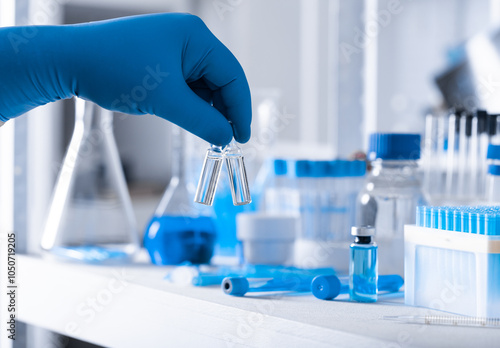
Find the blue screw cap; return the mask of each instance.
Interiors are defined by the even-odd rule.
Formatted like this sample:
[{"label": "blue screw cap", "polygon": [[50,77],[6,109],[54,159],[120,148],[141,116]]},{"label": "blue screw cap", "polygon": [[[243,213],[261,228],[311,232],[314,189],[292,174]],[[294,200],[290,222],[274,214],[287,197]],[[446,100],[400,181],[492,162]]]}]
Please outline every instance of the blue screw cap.
[{"label": "blue screw cap", "polygon": [[274,163],[274,171],[275,175],[279,176],[286,175],[288,171],[287,165],[287,161],[283,159],[275,159],[273,165]]},{"label": "blue screw cap", "polygon": [[487,154],[487,159],[500,160],[500,145],[489,144]]},{"label": "blue screw cap", "polygon": [[370,135],[368,156],[370,160],[380,159],[387,160],[416,160],[420,158],[421,144],[421,136],[418,134],[408,134],[386,133],[375,133]]},{"label": "blue screw cap", "polygon": [[295,176],[298,177],[311,177],[312,175],[312,164],[310,161],[306,160],[299,160],[295,162]]},{"label": "blue screw cap", "polygon": [[341,283],[338,277],[334,275],[321,275],[314,278],[311,285],[311,290],[314,296],[319,299],[325,300],[329,300],[333,299],[339,295],[341,287]]},{"label": "blue screw cap", "polygon": [[499,176],[500,176],[500,165],[493,165],[493,164],[488,166],[488,172],[490,175]]},{"label": "blue screw cap", "polygon": [[222,282],[221,287],[224,293],[235,296],[244,296],[248,292],[249,288],[249,284],[248,280],[244,277],[225,277]]}]

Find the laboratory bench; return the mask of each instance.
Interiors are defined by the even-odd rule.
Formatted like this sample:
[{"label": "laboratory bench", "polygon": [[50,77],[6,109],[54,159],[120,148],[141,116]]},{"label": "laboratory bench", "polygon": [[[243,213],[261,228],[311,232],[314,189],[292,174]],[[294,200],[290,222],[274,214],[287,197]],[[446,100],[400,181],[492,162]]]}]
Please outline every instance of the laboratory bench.
[{"label": "laboratory bench", "polygon": [[247,346],[252,347],[413,347],[471,346],[484,347],[500,345],[500,329],[410,324],[388,321],[380,318],[384,316],[437,314],[442,316],[446,313],[420,308],[403,305],[403,293],[382,295],[377,303],[369,304],[348,302],[345,294],[334,301],[321,301],[308,294],[274,294],[234,297],[224,294],[219,287],[195,287],[172,284],[164,279],[170,268],[141,263],[124,266],[98,266],[59,262],[32,256],[19,255],[17,282],[19,287],[18,320],[72,337],[107,347],[174,347],[178,346],[229,347]]}]

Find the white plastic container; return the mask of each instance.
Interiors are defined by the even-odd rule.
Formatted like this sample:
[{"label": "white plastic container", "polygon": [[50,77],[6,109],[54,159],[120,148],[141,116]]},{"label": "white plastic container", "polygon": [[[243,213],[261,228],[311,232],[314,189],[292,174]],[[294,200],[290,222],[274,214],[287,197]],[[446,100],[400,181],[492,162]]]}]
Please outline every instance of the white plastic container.
[{"label": "white plastic container", "polygon": [[442,230],[411,225],[405,225],[405,304],[409,305],[426,307],[469,316],[490,317],[500,317],[500,236],[484,235]]},{"label": "white plastic container", "polygon": [[299,218],[296,216],[288,214],[268,213],[241,213],[236,216],[237,228],[237,239],[242,242],[244,260],[248,263],[259,265],[291,265],[293,261],[294,244],[298,228]]}]

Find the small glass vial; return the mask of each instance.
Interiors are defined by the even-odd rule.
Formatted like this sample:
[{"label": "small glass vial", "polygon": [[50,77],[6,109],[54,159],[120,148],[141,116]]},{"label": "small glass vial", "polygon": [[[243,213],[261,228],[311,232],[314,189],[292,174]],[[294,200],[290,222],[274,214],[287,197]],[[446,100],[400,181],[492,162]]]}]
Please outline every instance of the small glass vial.
[{"label": "small glass vial", "polygon": [[214,197],[222,166],[224,155],[224,150],[221,146],[212,145],[207,151],[202,171],[197,188],[195,196],[195,202],[210,206],[213,204]]},{"label": "small glass vial", "polygon": [[243,155],[241,150],[233,139],[231,143],[224,149],[225,160],[229,177],[231,192],[234,206],[245,205],[251,203],[251,199]]},{"label": "small glass vial", "polygon": [[223,160],[225,160],[229,177],[231,192],[232,193],[233,205],[237,206],[251,203],[251,199],[243,156],[241,150],[233,139],[229,145],[223,147],[212,145],[207,151],[200,178],[195,195],[195,202],[210,206],[213,204],[214,197],[221,170]]},{"label": "small glass vial", "polygon": [[377,246],[373,239],[376,230],[370,226],[363,226],[361,227],[352,227],[351,233],[355,238],[354,242],[350,246],[349,284],[350,299],[354,301],[363,302],[377,302],[377,281],[378,275]]}]

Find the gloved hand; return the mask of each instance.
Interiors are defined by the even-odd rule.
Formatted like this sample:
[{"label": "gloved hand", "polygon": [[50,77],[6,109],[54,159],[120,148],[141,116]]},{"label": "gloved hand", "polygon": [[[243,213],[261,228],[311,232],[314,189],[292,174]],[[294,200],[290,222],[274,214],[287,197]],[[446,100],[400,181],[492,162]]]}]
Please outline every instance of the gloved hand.
[{"label": "gloved hand", "polygon": [[104,108],[136,115],[153,114],[166,119],[195,134],[213,144],[222,145],[229,143],[233,136],[239,142],[244,143],[250,139],[251,107],[249,86],[241,66],[233,55],[210,31],[198,17],[187,14],[157,14],[123,18],[114,20],[66,26],[44,26],[0,28],[0,121],[4,121],[22,114],[38,106],[75,95],[94,102]]}]

